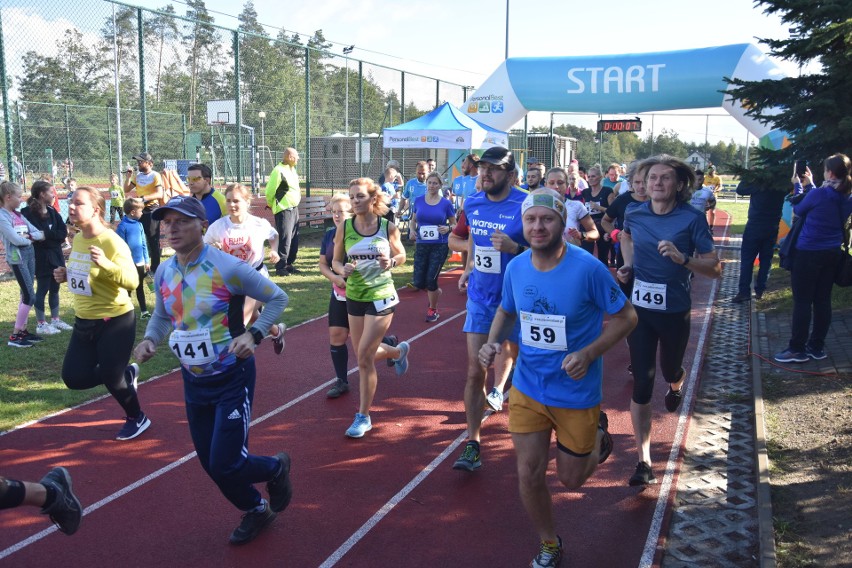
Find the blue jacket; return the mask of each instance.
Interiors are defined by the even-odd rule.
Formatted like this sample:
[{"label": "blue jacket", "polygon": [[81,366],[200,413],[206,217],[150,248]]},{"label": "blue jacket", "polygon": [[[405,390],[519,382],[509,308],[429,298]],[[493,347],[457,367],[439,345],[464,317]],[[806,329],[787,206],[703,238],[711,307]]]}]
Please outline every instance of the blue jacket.
[{"label": "blue jacket", "polygon": [[[805,195],[801,202],[794,206],[795,215],[807,215],[800,235],[795,247],[800,250],[828,250],[840,248],[843,240],[843,224],[852,212],[852,195],[847,195],[837,192],[832,185],[826,183],[818,188],[812,188]],[[801,185],[796,184],[796,193],[800,192]]]},{"label": "blue jacket", "polygon": [[147,265],[150,264],[150,259],[143,225],[137,220],[125,215],[116,228],[116,232],[128,245],[131,251],[134,264],[138,265],[143,263]]}]

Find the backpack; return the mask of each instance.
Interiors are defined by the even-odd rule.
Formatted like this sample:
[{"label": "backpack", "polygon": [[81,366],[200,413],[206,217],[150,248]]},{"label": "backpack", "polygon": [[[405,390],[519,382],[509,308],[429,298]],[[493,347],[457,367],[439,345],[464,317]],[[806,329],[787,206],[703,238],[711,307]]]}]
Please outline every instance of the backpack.
[{"label": "backpack", "polygon": [[163,201],[166,203],[173,197],[177,195],[186,196],[191,195],[189,190],[180,178],[176,170],[168,169],[164,169],[161,175],[164,197]]}]

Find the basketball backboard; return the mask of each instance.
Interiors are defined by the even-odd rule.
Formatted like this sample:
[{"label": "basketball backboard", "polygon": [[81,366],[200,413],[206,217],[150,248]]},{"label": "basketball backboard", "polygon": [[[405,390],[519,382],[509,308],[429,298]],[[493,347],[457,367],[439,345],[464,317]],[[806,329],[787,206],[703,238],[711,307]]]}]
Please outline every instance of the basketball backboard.
[{"label": "basketball backboard", "polygon": [[234,99],[229,100],[213,100],[207,101],[207,125],[223,125],[227,124],[232,125],[236,125],[236,104]]}]

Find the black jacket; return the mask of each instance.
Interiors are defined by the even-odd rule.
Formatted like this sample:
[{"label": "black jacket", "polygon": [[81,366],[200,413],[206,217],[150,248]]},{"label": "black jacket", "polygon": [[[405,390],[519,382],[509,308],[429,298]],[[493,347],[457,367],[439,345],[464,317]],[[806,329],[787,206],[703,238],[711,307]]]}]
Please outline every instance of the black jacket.
[{"label": "black jacket", "polygon": [[52,276],[54,268],[65,266],[65,261],[62,246],[67,236],[67,228],[59,213],[51,206],[47,206],[47,218],[40,217],[32,207],[26,207],[20,211],[26,219],[45,234],[45,241],[33,241],[36,269],[36,278]]}]

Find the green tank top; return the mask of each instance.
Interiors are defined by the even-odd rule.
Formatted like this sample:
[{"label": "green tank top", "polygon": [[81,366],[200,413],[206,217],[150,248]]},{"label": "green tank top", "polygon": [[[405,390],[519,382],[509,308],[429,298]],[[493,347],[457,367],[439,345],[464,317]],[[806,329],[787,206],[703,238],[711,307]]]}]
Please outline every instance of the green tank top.
[{"label": "green tank top", "polygon": [[347,256],[346,262],[355,263],[355,271],[348,277],[346,287],[346,297],[355,301],[370,302],[387,298],[395,294],[395,288],[390,271],[382,269],[377,259],[383,254],[390,257],[390,246],[388,238],[388,220],[380,217],[378,230],[373,235],[365,236],[358,233],[354,226],[354,218],[345,220],[344,231],[344,246]]}]

